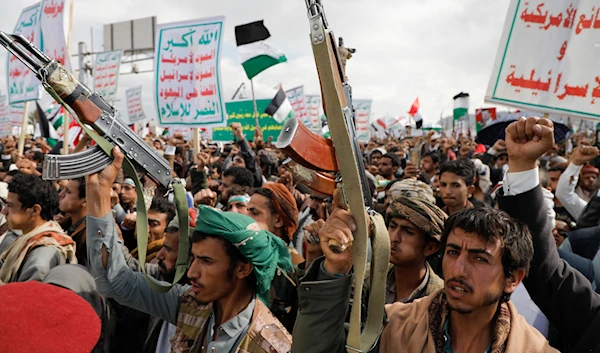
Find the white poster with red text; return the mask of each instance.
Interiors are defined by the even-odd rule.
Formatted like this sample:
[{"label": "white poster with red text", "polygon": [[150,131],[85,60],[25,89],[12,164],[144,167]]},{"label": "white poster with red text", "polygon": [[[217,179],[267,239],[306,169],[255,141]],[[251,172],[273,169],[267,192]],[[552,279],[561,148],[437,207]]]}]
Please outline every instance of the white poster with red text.
[{"label": "white poster with red text", "polygon": [[225,126],[227,122],[227,117],[222,92],[222,80],[220,70],[220,57],[222,53],[225,16],[157,25],[155,57],[155,97],[158,119],[162,126],[214,127]]},{"label": "white poster with red text", "polygon": [[535,111],[580,117],[590,119],[600,119],[600,18],[600,3],[596,0],[567,1],[557,0],[512,0],[510,6],[491,78],[486,95],[486,101]]},{"label": "white poster with red text", "polygon": [[7,96],[0,94],[0,137],[6,137],[11,135],[12,129],[12,125],[10,121],[9,109],[8,107]]},{"label": "white poster with red text", "polygon": [[112,103],[116,100],[118,85],[118,79],[122,54],[122,50],[118,50],[116,51],[110,51],[99,53],[96,56],[93,75],[94,77],[94,90],[104,98],[107,102]]},{"label": "white poster with red text", "polygon": [[70,0],[42,0],[41,24],[43,48],[45,54],[61,63],[70,72],[70,66],[66,35],[69,25],[68,20],[69,18],[68,13],[70,4]]},{"label": "white poster with red text", "polygon": [[300,121],[306,126],[310,128],[311,124],[308,114],[303,85],[295,88],[284,91],[291,105],[294,112],[295,117]]},{"label": "white poster with red text", "polygon": [[322,135],[321,112],[321,97],[318,95],[305,95],[305,99],[306,103],[305,104],[308,116],[309,125],[307,125],[312,132],[319,135]]},{"label": "white poster with red text", "polygon": [[[39,99],[41,96],[41,86],[39,81],[30,69],[13,55],[9,53],[7,66],[8,78],[8,98],[9,104]],[[43,49],[41,42],[41,29],[40,22],[41,2],[24,9],[21,14],[14,29],[13,34],[20,34],[37,47]]]},{"label": "white poster with red text", "polygon": [[370,118],[371,112],[372,100],[363,100],[353,99],[352,102],[354,107],[355,113],[355,121],[356,137],[359,142],[368,142],[370,139]]},{"label": "white poster with red text", "polygon": [[143,110],[141,97],[142,91],[142,86],[132,88],[125,90],[126,100],[129,122],[132,123],[144,120],[146,118],[145,114]]}]

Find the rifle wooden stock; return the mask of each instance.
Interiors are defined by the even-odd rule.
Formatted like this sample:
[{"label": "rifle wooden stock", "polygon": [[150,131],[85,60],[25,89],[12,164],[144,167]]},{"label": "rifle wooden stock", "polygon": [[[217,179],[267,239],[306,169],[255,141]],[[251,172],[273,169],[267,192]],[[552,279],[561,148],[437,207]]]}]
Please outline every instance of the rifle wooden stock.
[{"label": "rifle wooden stock", "polygon": [[280,149],[297,163],[309,169],[325,172],[337,172],[339,169],[338,163],[332,141],[315,134],[311,131],[301,122],[296,119],[289,119],[284,126],[277,142],[276,147]]},{"label": "rifle wooden stock", "polygon": [[[346,349],[348,353],[365,352],[371,351],[383,330],[385,297],[385,282],[389,258],[389,238],[382,215],[372,214],[373,234],[372,248],[373,252],[371,265],[367,268],[367,256],[369,245],[369,224],[364,206],[372,204],[366,183],[366,177],[355,133],[351,100],[351,88],[346,82],[338,51],[334,44],[335,38],[327,23],[320,0],[307,0],[307,4],[311,34],[310,38],[321,86],[324,107],[332,140],[335,147],[342,179],[342,190],[340,202],[350,213],[355,220],[356,229],[353,233],[352,253],[354,293],[354,301],[350,315],[350,324],[348,332]],[[368,313],[366,322],[362,326],[362,292],[368,270],[370,274],[371,289],[368,300]],[[340,244],[330,241],[328,245],[331,250],[337,252],[346,250],[347,244]]]},{"label": "rifle wooden stock", "polygon": [[102,110],[88,98],[81,94],[75,101],[69,104],[74,111],[82,122],[86,124],[91,125],[101,116]]},{"label": "rifle wooden stock", "polygon": [[312,190],[325,195],[333,196],[336,189],[336,182],[335,178],[329,175],[309,169],[295,161],[287,165],[297,181],[307,186]]}]

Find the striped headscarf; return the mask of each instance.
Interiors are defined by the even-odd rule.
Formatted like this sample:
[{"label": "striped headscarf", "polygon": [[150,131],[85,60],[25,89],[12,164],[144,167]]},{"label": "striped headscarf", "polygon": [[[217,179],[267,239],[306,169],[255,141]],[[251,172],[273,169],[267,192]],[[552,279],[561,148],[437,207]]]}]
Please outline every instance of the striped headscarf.
[{"label": "striped headscarf", "polygon": [[440,241],[445,221],[448,217],[446,213],[429,200],[425,198],[415,197],[398,196],[391,201],[386,213],[386,224],[394,217],[404,218],[409,221],[424,232],[433,238]]}]

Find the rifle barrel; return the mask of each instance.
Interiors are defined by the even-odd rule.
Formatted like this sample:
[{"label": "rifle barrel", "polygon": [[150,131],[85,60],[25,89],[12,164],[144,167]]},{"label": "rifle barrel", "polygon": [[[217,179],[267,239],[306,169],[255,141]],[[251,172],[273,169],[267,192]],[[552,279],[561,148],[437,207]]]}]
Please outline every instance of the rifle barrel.
[{"label": "rifle barrel", "polygon": [[37,74],[39,70],[51,62],[53,60],[47,56],[36,47],[31,44],[26,38],[21,35],[13,35],[0,31],[0,44],[27,66],[32,71]]}]

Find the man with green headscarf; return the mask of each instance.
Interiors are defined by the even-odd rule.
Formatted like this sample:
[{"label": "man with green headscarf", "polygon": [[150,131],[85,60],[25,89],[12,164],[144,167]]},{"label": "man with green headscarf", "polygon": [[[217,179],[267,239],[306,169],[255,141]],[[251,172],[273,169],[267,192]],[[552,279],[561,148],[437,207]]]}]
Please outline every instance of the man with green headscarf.
[{"label": "man with green headscarf", "polygon": [[220,211],[204,206],[200,207],[196,229],[192,234],[191,243],[192,260],[187,275],[192,286],[176,284],[167,294],[153,291],[141,273],[130,271],[121,252],[122,241],[118,238],[110,207],[110,189],[125,157],[117,147],[113,152],[114,162],[102,171],[87,178],[86,193],[89,205],[88,210],[87,248],[91,271],[95,278],[100,292],[106,297],[113,298],[122,304],[161,318],[177,326],[175,334],[171,339],[171,352],[242,352],[256,353],[289,352],[291,348],[291,336],[268,309],[270,284],[277,270],[288,272],[292,270],[291,260],[285,243],[271,233],[260,229],[255,221],[244,215]]}]

